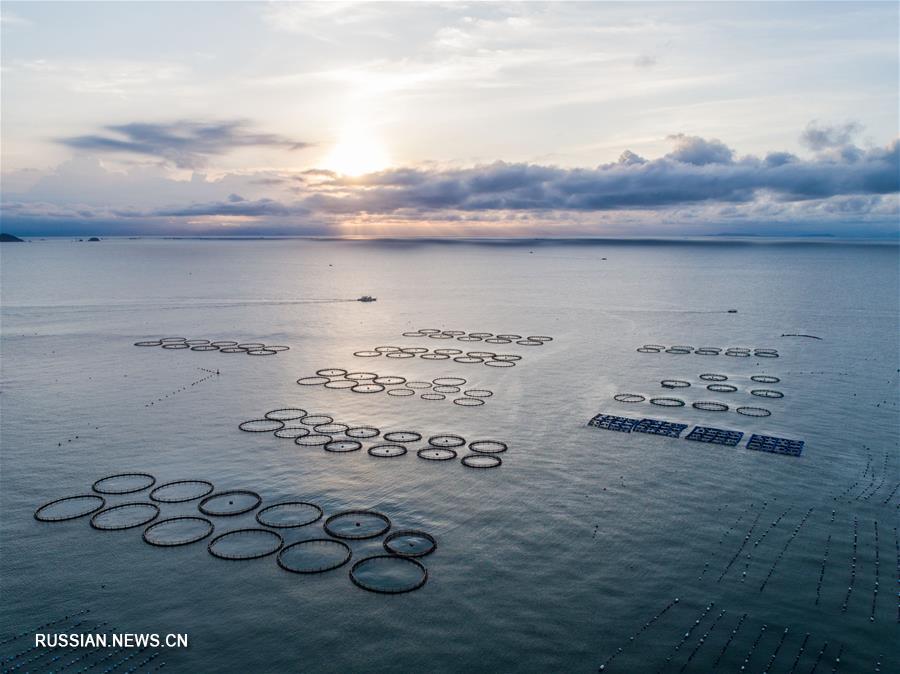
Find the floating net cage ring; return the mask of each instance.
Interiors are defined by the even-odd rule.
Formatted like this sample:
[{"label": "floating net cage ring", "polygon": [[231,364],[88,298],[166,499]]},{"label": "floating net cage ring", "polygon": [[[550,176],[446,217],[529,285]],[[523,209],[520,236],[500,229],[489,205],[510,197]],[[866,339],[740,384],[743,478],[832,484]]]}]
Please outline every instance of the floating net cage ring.
[{"label": "floating net cage ring", "polygon": [[473,453],[463,457],[461,460],[462,465],[470,468],[479,469],[488,469],[498,467],[503,464],[501,457],[495,455],[478,453]]},{"label": "floating net cage ring", "polygon": [[240,348],[249,350],[252,349],[260,349],[265,348],[266,345],[262,343],[242,343],[237,345],[239,349]]},{"label": "floating net cage ring", "polygon": [[420,398],[425,400],[434,401],[446,400],[446,395],[439,393],[425,393],[421,394]]},{"label": "floating net cage ring", "polygon": [[757,357],[766,358],[779,358],[779,354],[775,353],[766,352],[762,352],[756,351],[753,355]]},{"label": "floating net cage ring", "polygon": [[308,428],[304,426],[286,426],[273,432],[273,436],[283,439],[290,439],[294,440],[299,437],[309,436],[310,432]]},{"label": "floating net cage ring", "polygon": [[726,375],[710,373],[704,373],[699,375],[700,380],[718,382],[729,380]]},{"label": "floating net cage ring", "polygon": [[[428,575],[427,569],[415,559],[396,555],[377,555],[365,558],[357,562],[352,566],[349,574],[352,582],[360,588],[371,592],[385,594],[399,594],[414,591],[424,586],[427,581]],[[377,586],[359,578],[365,566],[380,563],[374,560],[391,560],[384,563],[415,565],[419,573],[419,580],[400,587]]]},{"label": "floating net cage ring", "polygon": [[348,425],[336,422],[331,422],[333,423],[321,424],[314,426],[313,430],[319,433],[328,435],[339,434],[344,432],[349,429]]},{"label": "floating net cage ring", "polygon": [[452,393],[458,393],[461,391],[460,387],[456,386],[437,385],[433,387],[433,391],[437,393],[445,393],[443,394]]},{"label": "floating net cage ring", "polygon": [[463,397],[461,398],[457,398],[453,400],[454,404],[459,406],[470,407],[481,406],[485,404],[485,400],[481,398],[475,397]]},{"label": "floating net cage ring", "polygon": [[[397,555],[402,557],[419,558],[429,555],[436,550],[437,544],[436,539],[429,533],[419,530],[398,530],[388,535],[383,542],[383,546],[389,554]],[[420,547],[418,540],[412,541],[408,539],[420,539],[425,542],[425,548]]]},{"label": "floating net cage ring", "polygon": [[143,347],[158,347],[162,345],[162,342],[158,340],[147,340],[145,341],[139,341],[134,343],[134,346]]},{"label": "floating net cage ring", "polygon": [[692,403],[692,407],[699,410],[710,411],[723,412],[729,409],[728,405],[720,402],[712,401],[699,401]]},{"label": "floating net cage ring", "polygon": [[662,351],[661,349],[645,347],[639,347],[635,350],[640,353],[659,353]]},{"label": "floating net cage ring", "polygon": [[346,453],[360,450],[363,444],[356,440],[334,440],[327,443],[324,446],[325,451],[336,453]]},{"label": "floating net cage ring", "polygon": [[183,342],[177,343],[166,343],[162,344],[162,348],[170,350],[191,349],[190,345]]},{"label": "floating net cage ring", "polygon": [[240,347],[221,347],[219,350],[220,353],[246,353],[248,350]]},{"label": "floating net cage ring", "polygon": [[[105,507],[106,503],[105,499],[95,494],[83,494],[56,499],[40,506],[34,513],[34,518],[39,521],[46,522],[57,522],[71,520],[91,515],[101,510]],[[92,504],[89,508],[83,509],[77,513],[59,516],[47,516],[44,511],[60,504],[77,501],[84,500]]]},{"label": "floating net cage ring", "polygon": [[[322,518],[324,513],[321,507],[313,503],[301,501],[287,501],[268,506],[256,512],[255,517],[257,522],[262,525],[274,528],[297,528],[310,525],[316,522]],[[267,513],[271,513],[279,510],[285,510],[287,507],[298,509],[309,510],[309,515],[301,521],[287,523],[267,518]]]},{"label": "floating net cage ring", "polygon": [[415,395],[415,390],[408,388],[395,388],[387,391],[388,395],[396,397],[402,397]]},{"label": "floating net cage ring", "polygon": [[361,351],[357,351],[353,353],[354,356],[359,357],[378,357],[383,355],[381,352],[369,350],[363,350]]},{"label": "floating net cage ring", "polygon": [[531,336],[526,336],[526,339],[533,341],[537,341],[546,342],[553,341],[553,337],[540,335],[533,335]]},{"label": "floating net cage ring", "polygon": [[666,407],[682,407],[686,404],[684,401],[676,398],[664,397],[658,397],[654,398],[651,398],[649,402],[654,405]]},{"label": "floating net cage ring", "polygon": [[345,375],[345,379],[361,382],[374,380],[378,377],[378,373],[366,372],[352,372]]},{"label": "floating net cage ring", "polygon": [[454,449],[437,447],[425,447],[417,451],[417,456],[422,459],[432,461],[447,461],[455,459],[457,457],[457,453]]},{"label": "floating net cage ring", "polygon": [[309,413],[305,410],[300,408],[278,408],[280,409],[271,410],[265,413],[265,419],[276,421],[292,421],[301,419]]},{"label": "floating net cage ring", "polygon": [[401,359],[414,358],[416,354],[411,353],[403,351],[398,351],[394,352],[389,352],[384,355],[388,358]]},{"label": "floating net cage ring", "polygon": [[491,360],[485,360],[483,365],[499,368],[513,367],[517,364],[515,362],[506,360],[499,360],[493,359]]},{"label": "floating net cage ring", "polygon": [[219,347],[211,345],[198,345],[196,346],[192,346],[191,349],[193,351],[218,351]]},{"label": "floating net cage ring", "polygon": [[359,384],[355,380],[351,380],[339,378],[334,378],[325,383],[324,386],[325,388],[334,389],[343,389],[352,388]]},{"label": "floating net cage ring", "polygon": [[624,393],[620,393],[613,396],[613,399],[619,402],[630,403],[637,403],[642,402],[646,400],[645,396],[638,394]]},{"label": "floating net cage ring", "polygon": [[[245,528],[229,531],[221,534],[212,539],[208,544],[207,549],[210,554],[218,558],[229,560],[245,560],[256,559],[268,556],[274,554],[282,549],[284,542],[282,536],[278,533],[267,529],[255,528]],[[228,539],[243,535],[252,535],[256,536],[263,535],[271,539],[271,545],[257,552],[246,554],[229,554],[215,550],[216,544]]]},{"label": "floating net cage ring", "polygon": [[311,386],[324,385],[332,380],[328,377],[324,376],[310,376],[306,377],[303,377],[296,380],[296,384],[303,386]]},{"label": "floating net cage ring", "polygon": [[258,433],[261,432],[272,432],[280,429],[285,426],[284,421],[275,419],[262,418],[249,420],[242,422],[238,426],[241,431]]},{"label": "floating net cage ring", "polygon": [[432,383],[424,381],[418,381],[412,380],[414,381],[407,381],[406,386],[413,389],[427,389],[432,387]]},{"label": "floating net cage ring", "polygon": [[778,383],[781,381],[778,377],[769,375],[753,375],[749,378],[753,381],[759,383]]},{"label": "floating net cage ring", "polygon": [[736,413],[752,417],[766,417],[771,416],[771,411],[765,408],[744,406],[736,408]]},{"label": "floating net cage ring", "polygon": [[493,357],[494,360],[503,361],[508,361],[513,362],[522,360],[522,356],[515,354],[495,354]]},{"label": "floating net cage ring", "polygon": [[728,384],[713,383],[706,386],[709,391],[727,393],[732,393],[738,391],[737,387],[732,385]]},{"label": "floating net cage ring", "polygon": [[159,340],[160,342],[165,343],[173,343],[186,342],[188,338],[182,337],[164,337]]},{"label": "floating net cage ring", "polygon": [[331,378],[334,377],[342,377],[347,374],[347,370],[339,368],[326,368],[315,371],[317,376],[322,376]]},{"label": "floating net cage ring", "polygon": [[[145,502],[130,502],[115,505],[95,513],[90,520],[90,526],[95,529],[102,530],[124,530],[146,525],[153,521],[159,516],[160,512],[159,506],[153,503]],[[102,521],[103,517],[116,512],[122,512],[129,509],[139,509],[148,511],[147,516],[137,521],[118,524],[110,524],[104,525]]]},{"label": "floating net cage ring", "polygon": [[754,389],[749,392],[753,395],[758,397],[771,398],[775,399],[784,397],[783,393],[779,391],[770,389]]},{"label": "floating net cage ring", "polygon": [[364,439],[377,437],[380,433],[379,428],[368,426],[357,426],[348,428],[345,432],[345,436],[353,438],[360,438]]},{"label": "floating net cage ring", "polygon": [[297,446],[307,447],[323,446],[333,441],[333,436],[322,434],[307,434],[309,435],[295,437],[294,441]]},{"label": "floating net cage ring", "polygon": [[309,413],[301,419],[301,423],[311,426],[314,426],[333,422],[334,418],[330,415],[317,413]]},{"label": "floating net cage ring", "polygon": [[494,440],[477,440],[469,443],[468,447],[473,452],[484,454],[498,454],[507,451],[508,447],[507,443]]},{"label": "floating net cage ring", "polygon": [[[187,502],[205,497],[214,491],[214,484],[205,480],[175,480],[160,485],[150,492],[149,497],[151,500],[163,503],[178,503]],[[204,490],[200,493],[195,494],[190,493],[186,496],[181,496],[176,498],[160,496],[161,490],[176,488],[181,485],[198,485]]]},{"label": "floating net cage ring", "polygon": [[361,383],[351,388],[350,390],[355,393],[364,394],[370,394],[382,392],[385,390],[385,386],[380,384],[368,383]]},{"label": "floating net cage ring", "polygon": [[419,356],[423,359],[430,360],[446,360],[450,358],[450,356],[445,354],[431,353],[426,353]]},{"label": "floating net cage ring", "polygon": [[[206,538],[214,532],[214,526],[211,521],[205,518],[193,516],[178,516],[156,521],[145,529],[142,534],[142,539],[148,544],[159,547],[173,547],[191,544],[197,542]],[[176,522],[184,523],[189,522],[195,522],[205,525],[205,530],[191,537],[177,539],[168,541],[157,538],[154,540],[152,532],[158,532],[164,529],[168,526],[172,526]]]},{"label": "floating net cage ring", "polygon": [[663,388],[675,389],[678,388],[686,388],[691,386],[690,382],[684,380],[666,379],[661,381],[660,383]]},{"label": "floating net cage ring", "polygon": [[[391,522],[387,515],[371,510],[359,509],[361,510],[349,510],[336,513],[327,518],[323,527],[326,533],[332,537],[347,540],[362,540],[375,538],[384,534],[391,528]],[[362,519],[367,518],[382,522],[379,527],[371,529],[363,529],[358,533],[353,533],[337,530],[334,526],[342,520]],[[355,527],[362,527],[361,522],[355,521]]]},{"label": "floating net cage ring", "polygon": [[200,345],[209,345],[211,340],[205,339],[188,339],[183,342],[191,346]]},{"label": "floating net cage ring", "polygon": [[[276,561],[281,568],[292,573],[305,574],[313,574],[326,572],[340,567],[349,562],[352,556],[351,548],[344,541],[326,538],[315,538],[296,542],[282,548],[279,552]],[[313,546],[322,548],[326,547],[334,550],[338,555],[335,560],[322,565],[313,565],[305,566],[293,565],[286,559],[291,551],[299,550],[305,546],[309,547]]]},{"label": "floating net cage ring", "polygon": [[[214,516],[234,516],[253,511],[261,504],[262,498],[258,493],[248,490],[229,490],[211,494],[205,497],[198,505],[198,510],[205,515]],[[207,504],[214,499],[220,498],[227,496],[250,496],[255,502],[238,510],[223,512],[212,511],[207,508]]]},{"label": "floating net cage ring", "polygon": [[405,444],[405,443],[421,441],[422,437],[420,433],[413,431],[393,431],[384,434],[383,439],[388,442]]},{"label": "floating net cage ring", "polygon": [[224,340],[220,340],[218,341],[214,341],[210,342],[210,346],[223,347],[234,347],[238,345],[238,341]]},{"label": "floating net cage ring", "polygon": [[[129,472],[110,475],[101,478],[94,482],[92,486],[92,490],[100,494],[115,495],[127,494],[142,491],[152,486],[156,483],[156,478],[150,474],[135,472]],[[110,482],[123,478],[142,478],[140,483],[124,488],[116,488],[102,485],[105,482]]]},{"label": "floating net cage ring", "polygon": [[428,438],[429,446],[441,448],[450,448],[459,447],[465,445],[466,441],[463,437],[452,434],[439,434]]},{"label": "floating net cage ring", "polygon": [[466,396],[476,398],[488,398],[494,395],[493,391],[486,389],[471,389],[463,391]]},{"label": "floating net cage ring", "polygon": [[387,443],[385,444],[380,444],[369,447],[367,451],[369,455],[378,458],[394,458],[402,456],[407,453],[407,449],[404,445]]},{"label": "floating net cage ring", "polygon": [[463,378],[457,377],[439,377],[432,380],[432,384],[439,386],[461,386],[466,384],[467,380]]},{"label": "floating net cage ring", "polygon": [[376,346],[373,350],[381,353],[385,353],[398,352],[402,350],[401,347],[393,346]]}]

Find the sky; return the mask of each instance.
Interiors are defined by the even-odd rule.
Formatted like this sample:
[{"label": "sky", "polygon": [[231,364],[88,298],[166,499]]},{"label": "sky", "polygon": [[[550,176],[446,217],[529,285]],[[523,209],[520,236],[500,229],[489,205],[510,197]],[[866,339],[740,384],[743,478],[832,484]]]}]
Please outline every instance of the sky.
[{"label": "sky", "polygon": [[749,235],[896,238],[900,214],[900,55],[900,4],[893,2],[514,3],[4,2],[0,11],[0,228],[17,235],[254,235],[559,237]]}]

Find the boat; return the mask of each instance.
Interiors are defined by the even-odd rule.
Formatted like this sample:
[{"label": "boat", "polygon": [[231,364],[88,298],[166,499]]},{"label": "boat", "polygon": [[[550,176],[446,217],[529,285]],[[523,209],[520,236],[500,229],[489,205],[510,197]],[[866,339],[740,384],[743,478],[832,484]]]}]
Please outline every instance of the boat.
[{"label": "boat", "polygon": [[378,299],[374,297],[369,295],[364,295],[359,298],[358,297],[358,301],[363,302],[373,302],[377,300]]}]

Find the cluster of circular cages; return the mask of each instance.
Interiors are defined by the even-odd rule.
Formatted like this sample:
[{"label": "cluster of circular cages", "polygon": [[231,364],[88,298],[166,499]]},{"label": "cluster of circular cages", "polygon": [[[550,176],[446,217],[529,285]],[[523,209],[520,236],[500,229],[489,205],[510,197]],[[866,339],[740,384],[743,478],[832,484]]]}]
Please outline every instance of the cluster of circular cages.
[{"label": "cluster of circular cages", "polygon": [[540,346],[548,342],[553,341],[553,337],[542,335],[523,336],[518,334],[498,334],[487,332],[469,332],[454,330],[442,330],[434,328],[425,328],[412,331],[403,332],[401,336],[413,338],[426,338],[442,340],[454,339],[464,342],[482,342],[490,344],[509,344],[514,343],[525,346]]},{"label": "cluster of circular cages", "polygon": [[289,346],[277,345],[268,345],[258,342],[241,343],[231,340],[212,341],[207,339],[189,339],[182,337],[167,337],[156,340],[135,341],[134,345],[140,347],[161,347],[168,350],[217,351],[223,353],[243,353],[254,356],[271,356],[283,351],[289,350]]},{"label": "cluster of circular cages", "polygon": [[[347,453],[359,451],[363,448],[362,440],[373,440],[380,436],[382,441],[367,447],[367,453],[374,458],[397,458],[407,454],[409,444],[420,442],[423,438],[422,434],[411,430],[390,431],[383,434],[379,428],[372,426],[351,426],[335,421],[331,415],[308,412],[300,408],[282,408],[267,412],[263,418],[247,420],[238,425],[241,431],[255,433],[272,432],[276,437],[293,440],[295,444],[304,447],[320,446],[326,451],[334,453]],[[466,467],[478,469],[496,468],[503,464],[500,454],[508,450],[507,443],[497,440],[486,439],[468,442],[469,453],[461,458],[461,463]],[[457,449],[466,445],[467,440],[460,435],[445,433],[427,437],[427,445],[416,452],[419,458],[432,461],[448,461],[458,458]]]},{"label": "cluster of circular cages", "polygon": [[[437,541],[429,532],[411,529],[391,530],[392,523],[388,515],[372,510],[345,510],[327,517],[322,525],[326,536],[308,538],[286,545],[280,531],[305,527],[320,521],[325,515],[319,504],[303,501],[284,501],[257,510],[263,498],[254,491],[239,489],[214,492],[214,484],[205,480],[176,480],[157,486],[149,492],[148,501],[133,501],[108,506],[104,496],[133,494],[152,488],[157,482],[151,474],[134,472],[106,476],[93,483],[91,493],[57,499],[44,504],[34,512],[34,519],[43,522],[63,522],[90,516],[90,526],[97,530],[118,531],[143,527],[142,539],[148,544],[159,547],[179,547],[210,538],[216,529],[209,517],[231,517],[255,511],[258,528],[240,528],[222,533],[208,540],[207,549],[212,556],[228,560],[249,560],[275,555],[278,565],[284,570],[299,574],[318,574],[339,568],[350,562],[353,555],[349,542],[382,538],[384,553],[368,556],[355,562],[348,573],[351,581],[360,588],[381,594],[400,594],[421,588],[428,579],[427,568],[418,560],[436,551]],[[205,517],[184,515],[158,520],[161,504],[184,503],[199,500],[197,509]]]},{"label": "cluster of circular cages", "polygon": [[697,347],[682,345],[668,346],[656,344],[645,344],[635,350],[641,353],[651,353],[688,354],[693,353],[697,355],[716,356],[721,355],[724,350],[724,355],[732,357],[744,358],[752,355],[761,358],[779,358],[778,350],[769,348],[759,348],[731,347],[724,349],[720,347]]},{"label": "cluster of circular cages", "polygon": [[[735,385],[720,383],[728,380],[727,375],[711,373],[703,373],[698,376],[703,381],[713,382],[706,386],[707,390],[720,393],[733,393],[739,391]],[[698,401],[691,403],[693,408],[704,411],[723,412],[730,410],[729,405],[723,402],[715,401]],[[766,417],[771,416],[771,411],[765,408],[752,406],[739,406],[734,409],[739,414],[752,417]],[[650,404],[665,407],[683,407],[687,404],[682,398],[664,397],[650,397]],[[622,393],[612,396],[615,401],[625,403],[638,403],[646,401],[647,397],[641,394],[631,393]],[[750,394],[759,397],[774,399],[784,398],[784,394],[780,391],[760,388],[750,390]],[[685,380],[669,379],[664,379],[660,383],[663,388],[676,389],[691,387],[691,382]],[[778,383],[780,378],[769,375],[753,375],[749,378],[756,383]]]},{"label": "cluster of circular cages", "polygon": [[454,404],[465,407],[483,406],[486,399],[493,396],[493,390],[474,388],[463,391],[461,387],[468,383],[464,377],[439,377],[429,381],[411,381],[402,376],[386,375],[370,372],[351,372],[338,368],[319,369],[314,376],[303,377],[297,380],[298,384],[304,386],[322,386],[332,389],[346,389],[355,393],[366,394],[385,392],[389,395],[396,397],[414,396],[418,390],[427,390],[419,395],[424,400],[432,401],[445,400],[448,394],[458,394],[462,391],[462,397],[452,399]]},{"label": "cluster of circular cages", "polygon": [[[523,357],[517,354],[505,354],[481,350],[465,351],[455,348],[438,348],[431,350],[424,347],[377,346],[373,349],[356,351],[352,355],[361,358],[369,358],[384,357],[390,359],[406,359],[418,357],[424,360],[441,361],[452,359],[455,363],[470,364],[482,364],[489,367],[498,368],[507,368],[514,367]],[[543,342],[534,342],[539,345]]]}]

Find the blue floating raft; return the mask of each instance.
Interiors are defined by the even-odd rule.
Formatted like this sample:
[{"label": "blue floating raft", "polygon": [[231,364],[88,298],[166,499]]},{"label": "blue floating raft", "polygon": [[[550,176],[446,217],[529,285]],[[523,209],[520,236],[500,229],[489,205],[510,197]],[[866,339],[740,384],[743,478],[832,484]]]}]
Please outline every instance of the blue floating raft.
[{"label": "blue floating raft", "polygon": [[747,449],[791,456],[801,456],[805,442],[801,440],[793,440],[769,436],[752,434],[746,445]]},{"label": "blue floating raft", "polygon": [[727,430],[709,427],[696,426],[684,439],[688,440],[721,445],[734,447],[740,442],[743,436],[743,432]]},{"label": "blue floating raft", "polygon": [[598,414],[588,422],[589,426],[615,431],[629,433],[638,422],[638,419],[629,418],[611,415]]},{"label": "blue floating raft", "polygon": [[687,424],[682,424],[653,419],[646,418],[639,421],[632,429],[633,432],[637,432],[672,437],[679,437],[683,430],[687,428]]}]

